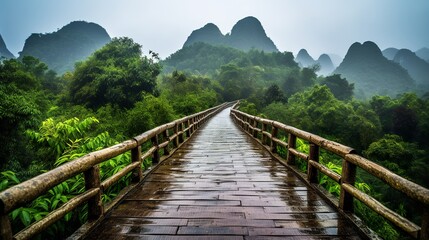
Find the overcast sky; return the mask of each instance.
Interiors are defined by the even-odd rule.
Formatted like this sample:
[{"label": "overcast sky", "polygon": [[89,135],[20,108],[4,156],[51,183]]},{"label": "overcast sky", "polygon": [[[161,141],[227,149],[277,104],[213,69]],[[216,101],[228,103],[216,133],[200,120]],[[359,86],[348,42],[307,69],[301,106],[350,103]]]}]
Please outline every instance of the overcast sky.
[{"label": "overcast sky", "polygon": [[0,32],[10,51],[17,56],[22,49],[26,38],[32,33],[46,33],[53,32],[72,21],[83,20],[96,23],[105,28],[111,37],[126,36],[141,44],[145,53],[150,49],[161,54],[162,59],[181,48],[191,32],[211,22],[217,25],[224,34],[229,32],[237,21],[248,16],[254,16],[260,20],[267,34],[281,51],[290,51],[296,53],[303,47],[316,59],[321,53],[333,53],[344,56],[351,44],[355,42],[375,41],[382,50],[388,47],[407,48],[414,51],[424,47],[429,47],[429,0],[231,0],[65,0],[0,0]]}]

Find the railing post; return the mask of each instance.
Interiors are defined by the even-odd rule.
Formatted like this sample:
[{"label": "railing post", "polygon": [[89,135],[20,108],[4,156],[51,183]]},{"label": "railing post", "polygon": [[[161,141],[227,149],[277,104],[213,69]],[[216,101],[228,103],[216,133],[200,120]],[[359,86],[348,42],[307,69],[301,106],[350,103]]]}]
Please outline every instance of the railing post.
[{"label": "railing post", "polygon": [[158,135],[155,135],[155,136],[151,138],[152,144],[152,145],[156,147],[156,149],[153,154],[153,163],[155,163],[155,164],[159,162],[160,158],[158,146],[159,144],[158,139]]},{"label": "railing post", "polygon": [[179,145],[179,124],[176,122],[174,129],[175,136],[176,136],[173,142],[174,146],[174,148],[177,148]]},{"label": "railing post", "polygon": [[141,164],[141,158],[142,156],[141,151],[141,147],[140,145],[135,148],[131,149],[131,158],[132,162],[140,162],[139,167],[134,170],[132,181],[135,182],[140,182],[143,178],[143,174]]},{"label": "railing post", "polygon": [[288,135],[288,147],[287,160],[287,164],[290,165],[294,165],[295,163],[295,155],[293,155],[289,149],[291,148],[295,149],[296,147],[296,136],[290,133]]},{"label": "railing post", "polygon": [[256,140],[258,132],[256,128],[257,128],[258,122],[257,123],[256,119],[253,118],[253,129],[254,127],[253,132],[253,136]]},{"label": "railing post", "polygon": [[198,123],[198,117],[196,116],[192,118],[193,127],[192,128],[192,133],[194,133],[197,127]]},{"label": "railing post", "polygon": [[261,130],[262,135],[261,137],[261,141],[263,145],[266,145],[266,138],[267,138],[265,134],[265,132],[267,129],[267,127],[265,123],[262,123],[262,129],[261,127],[262,132]]},{"label": "railing post", "polygon": [[[351,185],[354,186],[356,175],[356,165],[355,165],[351,163],[346,160],[343,160],[342,169],[341,184],[342,184],[346,183]],[[339,208],[347,212],[352,212],[354,211],[353,202],[353,196],[347,192],[345,191],[343,187],[341,187],[340,197],[339,202]]]},{"label": "railing post", "polygon": [[[167,128],[163,133],[163,138],[164,142],[165,140],[169,140],[167,141],[170,143],[169,135],[168,130]],[[167,146],[164,147],[164,155],[169,155],[170,153],[169,149],[169,145],[168,143]]]},{"label": "railing post", "polygon": [[191,126],[190,128],[191,124],[191,119],[188,119],[187,122],[187,131],[186,132],[187,138],[189,138],[191,134]]},{"label": "railing post", "polygon": [[[103,207],[101,197],[101,189],[95,196],[88,201],[88,221],[95,220],[99,218],[103,213]],[[99,165],[95,165],[88,170],[84,172],[85,185],[85,189],[88,190],[93,189],[91,188],[96,188],[100,189],[100,174]]]},{"label": "railing post", "polygon": [[13,238],[13,234],[10,221],[8,216],[9,215],[5,213],[0,215],[0,235],[1,239],[6,240],[14,239]]},{"label": "railing post", "polygon": [[272,153],[276,153],[277,151],[277,144],[274,140],[274,138],[277,138],[278,130],[274,125],[272,125],[271,138],[271,151]]},{"label": "railing post", "polygon": [[423,208],[422,222],[421,227],[420,239],[422,240],[425,239],[429,239],[429,205],[424,205]]},{"label": "railing post", "polygon": [[[184,133],[180,133],[178,136],[178,140],[179,144],[178,145],[184,142]],[[178,127],[178,128],[177,132],[181,132],[183,129],[183,125],[184,123],[182,122],[180,123],[179,123],[177,127]]]},{"label": "railing post", "polygon": [[241,126],[246,133],[247,131],[247,127],[246,129],[247,123],[246,125],[247,117],[243,115],[243,120],[242,118],[243,122],[241,125],[243,126]]},{"label": "railing post", "polygon": [[[317,183],[318,181],[317,177],[318,173],[317,168],[316,168],[308,162],[307,165],[307,176],[310,183]],[[310,143],[310,147],[309,160],[312,160],[316,162],[319,162],[319,146],[313,143]]]}]

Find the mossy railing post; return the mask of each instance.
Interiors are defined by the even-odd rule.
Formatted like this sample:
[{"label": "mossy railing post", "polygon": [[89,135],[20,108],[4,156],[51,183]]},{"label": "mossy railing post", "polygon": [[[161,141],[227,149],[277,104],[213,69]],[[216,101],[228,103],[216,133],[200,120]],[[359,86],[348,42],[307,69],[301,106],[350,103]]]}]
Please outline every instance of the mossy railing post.
[{"label": "mossy railing post", "polygon": [[139,165],[134,171],[132,179],[133,182],[140,182],[143,178],[143,173],[141,165],[142,157],[141,151],[141,147],[139,144],[138,146],[132,149],[131,150],[131,158],[132,162],[137,162],[141,163]]},{"label": "mossy railing post", "polygon": [[160,158],[159,149],[158,135],[157,134],[151,138],[152,145],[155,147],[156,147],[156,149],[153,153],[153,159],[152,161],[154,164],[159,163]]},{"label": "mossy railing post", "polygon": [[[317,177],[318,173],[317,168],[308,162],[307,173],[308,174],[307,176],[310,183],[318,183],[318,181]],[[319,161],[319,146],[313,143],[310,144],[309,160],[311,160],[318,163]]]},{"label": "mossy railing post", "polygon": [[295,155],[289,150],[290,148],[295,149],[296,147],[296,136],[290,133],[288,135],[288,147],[287,160],[287,164],[290,165],[294,165],[295,163]]},{"label": "mossy railing post", "polygon": [[87,191],[94,188],[98,188],[99,190],[97,194],[89,200],[88,201],[88,221],[91,221],[96,220],[103,215],[103,206],[101,197],[100,178],[100,172],[99,165],[95,165],[88,170],[84,172],[85,185],[86,191]]},{"label": "mossy railing post", "polygon": [[341,183],[341,187],[339,203],[339,208],[347,212],[351,212],[352,213],[354,212],[353,201],[353,195],[349,193],[344,189],[343,184],[348,184],[352,186],[354,186],[356,177],[356,165],[355,165],[351,163],[346,160],[343,160],[342,169]]},{"label": "mossy railing post", "polygon": [[14,239],[13,238],[13,234],[10,221],[8,215],[9,214],[3,213],[0,216],[0,238],[4,240]]},{"label": "mossy railing post", "polygon": [[277,138],[278,130],[278,128],[273,125],[272,124],[271,139],[271,151],[272,153],[276,153],[277,151],[277,144],[274,140],[274,138]]}]

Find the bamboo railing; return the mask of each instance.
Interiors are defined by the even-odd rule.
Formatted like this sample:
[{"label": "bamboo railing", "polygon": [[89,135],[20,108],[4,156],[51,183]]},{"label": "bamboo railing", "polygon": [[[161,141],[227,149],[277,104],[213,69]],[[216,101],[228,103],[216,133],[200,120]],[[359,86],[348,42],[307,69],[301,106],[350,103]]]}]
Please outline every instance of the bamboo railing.
[{"label": "bamboo railing", "polygon": [[[237,110],[238,104],[236,102],[231,111],[231,115],[236,123],[246,132],[262,145],[278,160],[293,170],[299,175],[311,186],[320,190],[317,179],[319,173],[324,174],[341,186],[340,195],[337,207],[345,213],[353,218],[353,200],[357,199],[371,209],[388,220],[393,224],[417,239],[429,239],[429,190],[400,176],[381,166],[356,154],[354,149],[293,127],[271,120],[262,118],[247,114]],[[372,197],[356,188],[355,185],[356,172],[357,166],[373,176],[383,181],[391,187],[403,193],[420,204],[423,213],[422,218],[422,222],[419,226],[388,208]],[[320,148],[324,149],[339,156],[343,159],[341,176],[318,162]],[[297,137],[309,143],[309,154],[299,152],[296,148],[296,141]],[[297,157],[307,162],[307,174],[303,176],[294,165]],[[287,156],[285,160],[277,153],[277,146],[282,146],[287,149]],[[279,139],[279,130],[288,135],[288,144]],[[326,198],[332,200],[332,198],[328,197]],[[322,193],[325,191],[318,191]]]},{"label": "bamboo railing", "polygon": [[[29,239],[35,236],[76,208],[84,203],[88,203],[88,221],[82,228],[89,228],[93,226],[127,193],[143,179],[142,162],[152,156],[152,163],[157,164],[169,156],[187,140],[202,124],[219,111],[232,104],[226,103],[216,107],[191,115],[155,128],[122,143],[97,151],[88,154],[10,188],[0,192],[0,239]],[[57,185],[81,173],[84,173],[85,185],[85,192],[70,199],[69,201],[47,215],[42,219],[32,224],[14,235],[8,214],[14,210],[32,201]],[[109,178],[101,182],[99,164],[128,151],[131,151],[131,163]],[[103,204],[101,198],[104,191],[129,173],[133,173],[132,184],[122,190],[113,201],[107,204]],[[142,153],[141,145],[151,141],[151,148]]]}]

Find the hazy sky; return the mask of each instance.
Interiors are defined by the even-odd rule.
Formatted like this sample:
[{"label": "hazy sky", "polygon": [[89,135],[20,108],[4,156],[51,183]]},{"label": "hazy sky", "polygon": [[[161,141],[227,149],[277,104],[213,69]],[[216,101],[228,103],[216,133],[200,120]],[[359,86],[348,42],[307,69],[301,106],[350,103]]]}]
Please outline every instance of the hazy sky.
[{"label": "hazy sky", "polygon": [[424,47],[429,47],[429,0],[150,0],[4,0],[0,0],[0,32],[10,51],[17,56],[22,49],[26,38],[32,33],[46,33],[55,31],[71,21],[82,20],[98,23],[105,28],[111,37],[126,36],[141,44],[145,53],[150,49],[161,54],[162,59],[181,48],[191,32],[210,22],[215,23],[224,34],[229,32],[237,21],[248,16],[254,16],[260,20],[267,34],[281,51],[292,51],[295,55],[303,47],[316,59],[321,53],[334,53],[343,56],[352,43],[370,40],[376,42],[382,50],[388,47],[408,48],[414,51]]}]

